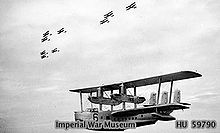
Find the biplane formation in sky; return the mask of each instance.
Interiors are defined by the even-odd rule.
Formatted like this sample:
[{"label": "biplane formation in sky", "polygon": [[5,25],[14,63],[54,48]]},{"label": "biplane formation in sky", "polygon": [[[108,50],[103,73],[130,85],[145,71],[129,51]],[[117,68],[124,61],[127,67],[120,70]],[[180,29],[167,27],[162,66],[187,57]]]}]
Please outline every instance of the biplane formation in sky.
[{"label": "biplane formation in sky", "polygon": [[[75,120],[78,121],[94,120],[93,116],[96,114],[97,116],[97,121],[103,121],[108,120],[114,122],[135,122],[137,127],[154,124],[158,121],[169,121],[177,119],[170,115],[174,110],[189,109],[189,103],[184,103],[180,101],[180,90],[174,90],[173,102],[171,102],[172,95],[173,91],[173,82],[175,81],[194,78],[203,76],[198,73],[190,71],[182,71],[180,72],[146,78],[124,82],[105,85],[85,88],[80,89],[68,90],[71,92],[76,92],[80,94],[80,99],[81,111],[75,113]],[[140,97],[136,95],[136,88],[149,85],[153,85],[154,84],[158,84],[158,89],[157,93],[153,92],[150,94],[149,104],[144,105],[141,107],[137,107],[137,104],[140,104],[146,101],[145,97]],[[82,93],[87,93],[91,95],[88,97],[89,101],[94,104],[99,104],[99,108],[87,108],[87,110],[83,110]],[[161,84],[166,82],[170,82],[170,87],[169,98],[168,96],[168,92],[165,91],[161,93],[161,101],[160,96]],[[102,105],[111,105],[111,110],[104,111],[102,108]],[[126,103],[131,103],[135,104],[133,108],[126,109]],[[133,95],[128,95],[126,90],[133,87]],[[109,90],[111,94],[109,98],[108,97],[104,97],[103,93]],[[116,110],[112,109],[115,106],[119,105],[122,104],[122,109]],[[113,94],[114,90],[118,90],[118,93],[114,93]],[[96,97],[91,94],[96,93]]]}]

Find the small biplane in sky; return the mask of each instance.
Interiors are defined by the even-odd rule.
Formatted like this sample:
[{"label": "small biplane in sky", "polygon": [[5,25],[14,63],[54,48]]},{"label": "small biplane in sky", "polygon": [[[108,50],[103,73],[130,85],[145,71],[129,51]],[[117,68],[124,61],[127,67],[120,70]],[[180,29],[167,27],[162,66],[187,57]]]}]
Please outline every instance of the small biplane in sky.
[{"label": "small biplane in sky", "polygon": [[[80,89],[68,90],[71,92],[76,92],[80,94],[80,99],[81,111],[75,113],[75,120],[84,121],[93,120],[93,115],[97,113],[98,121],[103,121],[107,120],[115,122],[135,122],[137,127],[154,124],[158,121],[169,121],[177,119],[170,115],[174,110],[181,110],[190,108],[186,105],[191,105],[188,103],[184,103],[180,101],[180,90],[175,90],[174,93],[173,102],[171,102],[172,95],[173,91],[173,82],[175,81],[194,78],[203,76],[198,73],[190,71],[182,71],[180,72],[146,78],[130,81],[99,86],[84,88]],[[152,85],[154,84],[158,84],[158,89],[157,94],[154,92],[151,93],[149,101],[149,104],[145,105],[141,107],[137,107],[137,104],[143,103],[146,99],[144,97],[140,97],[136,95],[136,88],[143,86]],[[87,110],[83,110],[82,95],[84,93],[89,93],[90,95],[88,99],[91,103],[99,104],[99,108],[87,108]],[[161,93],[161,103],[160,100],[160,96],[161,84],[166,82],[170,82],[170,87],[169,98],[168,96],[168,92],[165,91]],[[134,108],[125,109],[125,103],[134,103]],[[102,105],[111,105],[111,110],[104,111],[102,108]],[[103,92],[110,91],[111,97],[108,98],[103,96]],[[113,109],[113,106],[116,106],[122,103],[122,109],[116,110]],[[127,95],[127,89],[133,88],[133,95]],[[118,90],[118,93],[113,94],[114,90]],[[93,93],[96,93],[96,96],[92,96]]]}]

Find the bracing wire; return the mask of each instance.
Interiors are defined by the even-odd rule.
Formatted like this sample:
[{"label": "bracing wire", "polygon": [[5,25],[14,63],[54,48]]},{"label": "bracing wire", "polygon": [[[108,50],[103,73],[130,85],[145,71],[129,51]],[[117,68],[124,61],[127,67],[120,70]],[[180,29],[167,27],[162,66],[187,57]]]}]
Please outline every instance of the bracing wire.
[{"label": "bracing wire", "polygon": [[131,96],[132,94],[129,90],[128,88],[128,92],[130,93]]},{"label": "bracing wire", "polygon": [[109,97],[105,91],[104,90],[105,95],[109,98]]}]

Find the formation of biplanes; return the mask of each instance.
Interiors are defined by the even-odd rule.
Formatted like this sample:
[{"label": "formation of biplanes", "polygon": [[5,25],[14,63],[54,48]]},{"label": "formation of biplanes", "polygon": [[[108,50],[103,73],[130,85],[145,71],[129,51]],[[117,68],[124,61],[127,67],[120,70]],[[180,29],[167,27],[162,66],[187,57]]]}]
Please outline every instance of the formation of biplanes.
[{"label": "formation of biplanes", "polygon": [[[173,102],[171,101],[172,97],[173,89],[173,85],[174,81],[188,79],[192,78],[201,77],[202,75],[196,72],[188,71],[182,71],[180,72],[146,78],[124,82],[116,83],[105,85],[85,88],[68,90],[72,92],[76,92],[80,94],[80,99],[81,111],[75,113],[75,120],[78,121],[94,120],[93,119],[94,114],[97,114],[97,120],[102,121],[107,120],[115,122],[135,122],[137,127],[147,125],[154,124],[158,121],[169,121],[177,119],[170,115],[174,110],[188,109],[190,104],[188,103],[184,103],[180,101],[180,90],[174,90]],[[137,104],[140,104],[146,101],[145,97],[137,96],[137,87],[148,86],[149,85],[158,84],[158,89],[157,93],[154,92],[150,94],[149,104],[145,104],[141,107],[137,107]],[[91,103],[99,105],[99,109],[97,108],[88,108],[85,110],[83,110],[82,94],[90,94],[88,99]],[[161,103],[160,100],[160,96],[161,84],[166,82],[170,82],[170,89],[169,93],[165,91],[161,93]],[[107,105],[111,106],[111,110],[104,111],[102,108],[102,105]],[[135,108],[126,109],[126,103],[133,103]],[[103,92],[110,91],[111,94],[109,98],[103,96]],[[133,95],[128,95],[126,91],[130,88],[133,88]],[[114,106],[119,105],[122,104],[122,108],[114,111]],[[114,90],[118,90],[118,93],[114,93],[113,94]],[[93,96],[93,93],[96,93],[96,96]]]}]

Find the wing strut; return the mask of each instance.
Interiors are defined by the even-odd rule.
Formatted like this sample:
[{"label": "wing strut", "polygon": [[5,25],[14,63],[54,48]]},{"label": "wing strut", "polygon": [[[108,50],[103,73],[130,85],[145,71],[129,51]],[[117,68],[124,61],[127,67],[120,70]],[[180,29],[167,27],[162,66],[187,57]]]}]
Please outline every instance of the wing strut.
[{"label": "wing strut", "polygon": [[[136,86],[134,86],[134,98],[136,95]],[[134,104],[134,108],[137,108],[137,104],[135,102]]]},{"label": "wing strut", "polygon": [[[97,97],[102,97],[103,96],[103,92],[101,87],[99,87],[97,93]],[[102,110],[102,104],[99,104],[99,108],[101,112]]]},{"label": "wing strut", "polygon": [[159,77],[159,81],[157,82],[159,82],[158,91],[157,104],[159,104],[159,98],[161,85],[161,77]]},{"label": "wing strut", "polygon": [[171,80],[170,92],[169,103],[171,103],[172,92],[173,84],[173,80]]},{"label": "wing strut", "polygon": [[[113,105],[111,105],[111,111],[113,111]],[[113,90],[111,90],[111,95],[113,95]]]},{"label": "wing strut", "polygon": [[[123,82],[121,85],[121,92],[122,94],[126,94],[126,90]],[[122,105],[122,110],[125,110],[125,102],[123,102]]]},{"label": "wing strut", "polygon": [[[92,92],[90,92],[90,97],[92,97]],[[91,101],[91,108],[93,108],[93,105]]]},{"label": "wing strut", "polygon": [[82,94],[80,90],[80,100],[81,108],[81,112],[83,112],[83,107],[82,98]]}]

